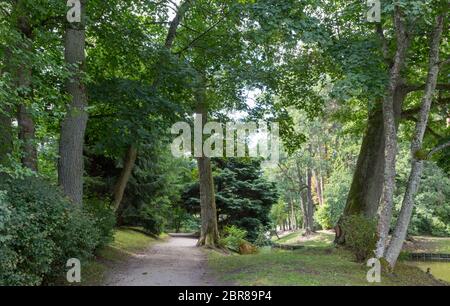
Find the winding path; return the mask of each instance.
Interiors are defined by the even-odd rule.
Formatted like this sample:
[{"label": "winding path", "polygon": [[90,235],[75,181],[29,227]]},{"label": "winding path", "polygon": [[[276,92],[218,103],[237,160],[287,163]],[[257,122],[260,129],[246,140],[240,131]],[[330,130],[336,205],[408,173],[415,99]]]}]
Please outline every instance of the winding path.
[{"label": "winding path", "polygon": [[195,247],[197,240],[193,238],[183,237],[172,237],[166,242],[162,242],[152,245],[148,250],[143,253],[134,255],[129,257],[126,262],[111,269],[107,275],[105,285],[114,286],[208,286],[217,285],[216,280],[207,272],[207,260],[205,250]]}]

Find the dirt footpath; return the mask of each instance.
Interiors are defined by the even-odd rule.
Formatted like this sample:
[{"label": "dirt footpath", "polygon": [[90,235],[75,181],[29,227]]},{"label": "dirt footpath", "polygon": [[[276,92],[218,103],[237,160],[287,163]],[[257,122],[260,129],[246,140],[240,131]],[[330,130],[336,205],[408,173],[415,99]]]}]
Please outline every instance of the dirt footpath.
[{"label": "dirt footpath", "polygon": [[205,250],[195,247],[197,239],[182,237],[172,237],[166,242],[162,242],[151,246],[147,251],[128,258],[126,262],[110,270],[107,274],[105,285],[110,286],[207,286],[218,285],[209,274],[207,271],[207,260]]}]

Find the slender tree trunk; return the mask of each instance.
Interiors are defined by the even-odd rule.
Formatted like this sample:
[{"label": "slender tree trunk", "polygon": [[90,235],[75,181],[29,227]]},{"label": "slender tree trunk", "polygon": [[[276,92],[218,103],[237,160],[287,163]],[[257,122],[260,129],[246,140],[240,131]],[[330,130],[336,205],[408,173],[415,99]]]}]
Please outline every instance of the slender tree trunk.
[{"label": "slender tree trunk", "polygon": [[58,183],[62,188],[65,195],[75,204],[82,205],[83,195],[83,174],[84,168],[83,151],[85,131],[88,118],[86,110],[87,104],[87,98],[85,85],[83,81],[83,74],[85,70],[85,0],[81,0],[81,23],[67,23],[65,38],[65,61],[70,67],[72,74],[66,84],[66,88],[70,98],[70,102],[67,108],[67,113],[61,125],[61,130],[59,148]]},{"label": "slender tree trunk", "polygon": [[439,48],[443,29],[444,19],[444,15],[439,15],[436,20],[436,26],[433,32],[430,48],[429,67],[425,91],[424,95],[422,99],[421,108],[415,130],[411,146],[411,155],[412,161],[411,170],[406,191],[403,199],[402,206],[393,235],[388,248],[386,252],[385,257],[391,268],[394,268],[407,234],[407,230],[409,225],[414,205],[414,197],[419,187],[423,164],[423,160],[417,156],[422,147],[423,140],[428,120],[429,112],[431,107],[432,97],[436,87],[439,70]]},{"label": "slender tree trunk", "polygon": [[394,19],[397,41],[397,48],[390,74],[387,94],[383,101],[383,115],[385,142],[384,155],[384,167],[383,188],[380,201],[380,205],[378,211],[378,240],[376,248],[376,255],[379,259],[384,256],[386,245],[388,238],[390,223],[392,216],[394,189],[395,191],[396,162],[397,146],[397,132],[395,120],[394,99],[395,92],[400,84],[401,77],[400,73],[404,64],[409,43],[409,38],[404,24],[402,19],[403,17],[398,6],[395,6]]},{"label": "slender tree trunk", "polygon": [[[113,194],[113,204],[116,209],[117,210],[120,205],[123,198],[123,195],[129,180],[137,158],[137,149],[133,144],[128,147],[127,153],[123,160],[124,167],[126,164],[128,169],[123,169],[114,189]],[[168,51],[172,48],[176,35],[179,25],[184,17],[184,16],[194,0],[185,0],[179,7],[175,16],[170,23],[164,46]],[[152,85],[153,91],[156,95],[159,80],[157,78]],[[130,159],[129,153],[133,153],[130,155],[134,155],[134,151],[136,156]],[[120,193],[117,188],[123,189]],[[127,175],[129,171],[130,175]]]},{"label": "slender tree trunk", "polygon": [[320,204],[323,205],[324,203],[324,180],[323,175],[320,174],[319,177],[319,182],[320,198]]},{"label": "slender tree trunk", "polygon": [[317,196],[317,199],[320,206],[323,204],[322,193],[321,188],[321,184],[319,176],[321,176],[314,170],[312,171],[313,175],[315,188]]},{"label": "slender tree trunk", "polygon": [[297,228],[297,222],[295,212],[295,206],[293,201],[292,200],[288,203],[290,203],[291,219],[293,229],[296,230]]},{"label": "slender tree trunk", "polygon": [[308,231],[311,233],[315,232],[314,231],[314,224],[313,220],[314,214],[314,205],[312,197],[312,173],[310,168],[308,168],[307,171],[307,187],[306,191],[307,199],[307,215],[309,227]]},{"label": "slender tree trunk", "polygon": [[122,200],[127,183],[131,177],[133,168],[137,157],[137,150],[135,146],[130,146],[127,151],[124,161],[123,167],[119,177],[114,187],[113,194],[114,199],[113,204],[115,211],[118,210]]},{"label": "slender tree trunk", "polygon": [[[199,173],[200,195],[201,217],[201,235],[196,246],[202,246],[214,248],[219,245],[219,236],[217,215],[214,186],[211,163],[211,159],[205,156],[202,149],[201,156],[197,158],[197,161]],[[199,89],[196,94],[197,102],[197,109],[196,114],[202,116],[202,131],[207,119],[207,112],[205,104],[206,93],[204,87]]]},{"label": "slender tree trunk", "polygon": [[[303,223],[304,235],[309,236],[313,231],[313,206],[312,204],[310,178],[309,176],[309,180],[307,174],[307,182],[305,185],[303,174],[300,168],[298,161],[297,160],[296,165],[299,187],[299,191],[301,198],[302,209],[303,219]],[[310,173],[309,169],[306,173]]]}]

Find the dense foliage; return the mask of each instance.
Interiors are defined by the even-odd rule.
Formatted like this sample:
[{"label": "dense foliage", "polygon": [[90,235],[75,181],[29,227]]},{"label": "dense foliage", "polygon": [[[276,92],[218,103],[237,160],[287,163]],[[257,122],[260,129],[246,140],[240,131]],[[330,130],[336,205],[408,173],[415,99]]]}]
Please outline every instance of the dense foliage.
[{"label": "dense foliage", "polygon": [[65,274],[67,260],[71,258],[77,258],[83,262],[92,257],[94,250],[111,239],[111,228],[107,222],[102,229],[98,225],[103,223],[104,215],[99,218],[88,212],[72,206],[68,202],[55,187],[38,178],[32,178],[3,180],[0,184],[0,256],[2,264],[0,266],[0,285],[36,285],[60,281]]}]

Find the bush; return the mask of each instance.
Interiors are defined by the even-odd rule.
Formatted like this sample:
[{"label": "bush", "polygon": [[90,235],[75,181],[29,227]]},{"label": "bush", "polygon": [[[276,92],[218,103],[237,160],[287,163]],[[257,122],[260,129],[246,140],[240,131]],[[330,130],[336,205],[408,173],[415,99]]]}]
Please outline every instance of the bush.
[{"label": "bush", "polygon": [[356,257],[357,261],[363,261],[371,256],[372,256],[374,250],[375,250],[377,239],[376,228],[376,224],[375,220],[369,219],[363,216],[359,215],[353,215],[344,218],[342,224],[342,229],[345,234],[345,245]]},{"label": "bush", "polygon": [[114,227],[116,223],[116,216],[114,211],[110,204],[110,200],[103,200],[95,198],[89,198],[84,201],[83,209],[92,216],[90,217],[94,220],[95,226],[100,232],[100,239],[98,247],[104,246],[113,241],[114,231]]},{"label": "bush", "polygon": [[86,212],[71,205],[61,194],[57,188],[36,177],[21,179],[3,179],[0,183],[0,285],[40,285],[44,283],[54,283],[65,275],[66,263],[69,258],[77,258],[83,262],[90,257],[100,241],[100,232],[95,228],[95,223]]},{"label": "bush", "polygon": [[224,238],[221,239],[220,242],[221,245],[235,252],[239,252],[241,244],[243,244],[248,233],[244,230],[232,225],[233,226],[228,226],[224,228]]}]

